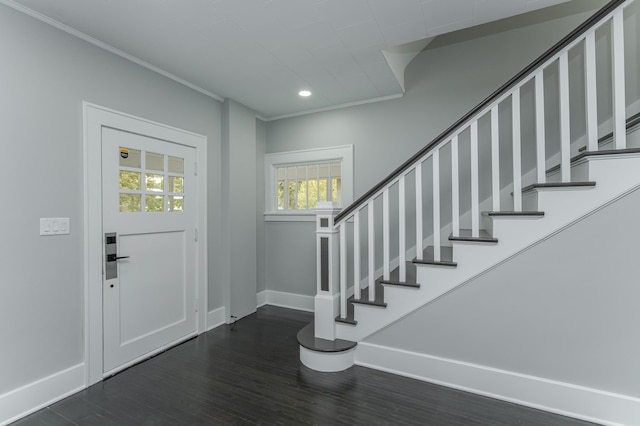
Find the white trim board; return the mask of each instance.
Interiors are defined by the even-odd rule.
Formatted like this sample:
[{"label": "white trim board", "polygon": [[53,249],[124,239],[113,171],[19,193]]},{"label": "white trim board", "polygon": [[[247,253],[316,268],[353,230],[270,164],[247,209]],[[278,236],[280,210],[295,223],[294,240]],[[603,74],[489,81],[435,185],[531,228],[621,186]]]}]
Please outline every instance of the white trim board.
[{"label": "white trim board", "polygon": [[85,368],[84,364],[78,364],[8,392],[4,394],[0,395],[0,426],[6,425],[63,399],[85,388]]},{"label": "white trim board", "polygon": [[361,341],[357,347],[355,364],[366,367],[453,388],[542,410],[610,426],[637,425],[640,418],[640,399],[628,396],[547,379],[455,360],[367,343]]},{"label": "white trim board", "polygon": [[[102,256],[103,235],[102,222],[102,182],[101,139],[102,127],[108,127],[148,136],[167,141],[173,141],[196,149],[196,160],[198,164],[196,179],[198,203],[198,210],[196,214],[197,228],[200,235],[207,236],[207,137],[90,103],[83,102],[83,156],[84,178],[84,256],[85,326],[85,384],[89,386],[103,379],[102,274],[103,261]],[[206,238],[198,238],[196,253],[196,265],[197,335],[206,331],[207,310],[207,249]]]},{"label": "white trim board", "polygon": [[225,307],[221,307],[207,313],[206,331],[209,331],[220,326],[221,325],[225,324],[226,312]]},{"label": "white trim board", "polygon": [[310,312],[314,312],[314,296],[309,296],[291,293],[281,292],[270,290],[266,290],[261,292],[257,293],[257,307],[261,307],[265,305],[269,305]]}]

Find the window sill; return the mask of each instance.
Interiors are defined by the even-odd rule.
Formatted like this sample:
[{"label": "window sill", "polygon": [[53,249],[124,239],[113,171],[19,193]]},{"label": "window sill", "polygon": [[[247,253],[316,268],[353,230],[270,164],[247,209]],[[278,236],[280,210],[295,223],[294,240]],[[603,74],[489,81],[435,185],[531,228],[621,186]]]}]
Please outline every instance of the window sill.
[{"label": "window sill", "polygon": [[312,210],[307,212],[269,212],[264,214],[264,221],[267,222],[315,222],[316,218],[316,214]]}]

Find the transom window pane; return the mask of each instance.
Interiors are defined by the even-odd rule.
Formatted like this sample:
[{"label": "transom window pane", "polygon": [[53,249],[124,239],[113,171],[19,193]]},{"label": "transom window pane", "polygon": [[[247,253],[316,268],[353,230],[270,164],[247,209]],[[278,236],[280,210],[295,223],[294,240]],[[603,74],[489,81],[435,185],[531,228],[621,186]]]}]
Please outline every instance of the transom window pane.
[{"label": "transom window pane", "polygon": [[145,161],[146,161],[145,165],[145,169],[149,170],[164,171],[164,155],[156,153],[150,152],[146,152]]},{"label": "transom window pane", "polygon": [[124,147],[120,147],[119,156],[119,163],[120,167],[141,168],[141,151]]},{"label": "transom window pane", "polygon": [[156,195],[146,195],[145,200],[145,212],[163,212],[164,210],[163,202],[165,197]]},{"label": "transom window pane", "polygon": [[184,178],[182,177],[173,176],[169,176],[169,187],[168,192],[177,193],[183,193],[184,191]]},{"label": "transom window pane", "polygon": [[123,213],[127,213],[140,212],[141,210],[141,194],[120,194],[119,204],[120,206],[119,211]]},{"label": "transom window pane", "polygon": [[142,175],[138,172],[122,171],[121,169],[120,174],[120,189],[129,190],[139,191],[141,188],[140,175]]},{"label": "transom window pane", "polygon": [[146,183],[146,191],[161,192],[164,190],[164,176],[155,174],[147,174],[145,179]]},{"label": "transom window pane", "polygon": [[182,196],[169,196],[168,199],[168,211],[171,212],[183,212],[184,210],[184,197]]},{"label": "transom window pane", "polygon": [[168,171],[171,173],[176,173],[183,174],[184,172],[184,159],[179,157],[168,156]]},{"label": "transom window pane", "polygon": [[317,202],[325,202],[329,200],[341,204],[341,163],[322,162],[318,163],[301,164],[276,167],[274,172],[276,185],[275,191],[277,210],[305,210],[317,208]]}]

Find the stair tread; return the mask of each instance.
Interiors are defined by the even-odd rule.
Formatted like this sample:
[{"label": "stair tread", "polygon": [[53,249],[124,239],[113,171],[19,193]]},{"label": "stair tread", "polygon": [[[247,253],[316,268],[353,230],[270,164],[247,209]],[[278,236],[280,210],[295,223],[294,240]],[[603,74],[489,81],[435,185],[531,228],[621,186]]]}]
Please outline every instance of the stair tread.
[{"label": "stair tread", "polygon": [[384,280],[380,276],[376,281],[376,283],[381,284],[383,283],[390,284],[402,285],[404,283],[412,284],[417,284],[416,268],[412,261],[406,261],[405,263],[406,271],[405,276],[405,280],[400,280],[400,274],[399,267],[397,267],[390,272],[390,276],[388,280]]},{"label": "stair tread", "polygon": [[315,329],[314,322],[312,322],[297,332],[297,340],[300,345],[310,350],[319,352],[332,353],[343,352],[352,349],[358,344],[352,341],[340,339],[330,340],[318,338],[315,337]]},{"label": "stair tread", "polygon": [[596,186],[596,182],[590,181],[586,181],[582,182],[561,182],[541,183],[533,184],[526,187],[522,189],[522,193],[527,192],[537,189],[555,188],[594,187]]},{"label": "stair tread", "polygon": [[420,288],[420,284],[416,282],[403,281],[385,280],[380,280],[381,284],[386,285],[391,285],[405,287],[416,288]]},{"label": "stair tread", "polygon": [[461,229],[458,236],[449,235],[449,240],[454,241],[479,242],[484,242],[497,243],[498,239],[492,236],[485,230],[479,230],[479,236],[477,237],[472,236],[472,229]]},{"label": "stair tread", "polygon": [[450,266],[454,267],[458,265],[453,260],[453,247],[449,246],[441,246],[440,255],[440,260],[438,261],[435,260],[434,250],[435,250],[434,246],[428,246],[424,249],[422,259],[414,259],[412,263],[426,265]]},{"label": "stair tread", "polygon": [[481,214],[486,216],[493,217],[542,217],[546,213],[539,211],[518,211],[520,212],[512,211],[486,211]]}]

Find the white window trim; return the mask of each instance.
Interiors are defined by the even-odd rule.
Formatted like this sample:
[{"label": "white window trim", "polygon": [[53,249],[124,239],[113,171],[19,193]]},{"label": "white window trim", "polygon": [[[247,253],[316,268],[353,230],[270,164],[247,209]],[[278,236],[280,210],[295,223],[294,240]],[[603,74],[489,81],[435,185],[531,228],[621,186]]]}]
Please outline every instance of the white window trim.
[{"label": "white window trim", "polygon": [[354,173],[354,145],[349,145],[343,146],[266,154],[265,159],[265,221],[315,221],[315,210],[294,211],[290,210],[279,211],[275,204],[277,195],[276,191],[275,172],[277,167],[289,164],[295,164],[328,161],[338,161],[342,163],[341,168],[341,204],[344,208],[353,202]]}]

